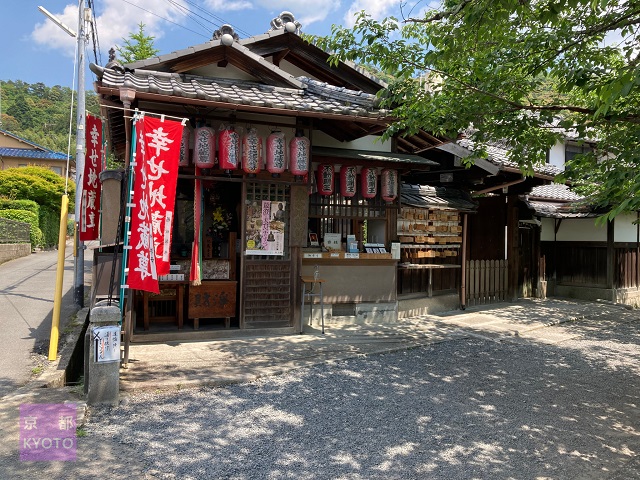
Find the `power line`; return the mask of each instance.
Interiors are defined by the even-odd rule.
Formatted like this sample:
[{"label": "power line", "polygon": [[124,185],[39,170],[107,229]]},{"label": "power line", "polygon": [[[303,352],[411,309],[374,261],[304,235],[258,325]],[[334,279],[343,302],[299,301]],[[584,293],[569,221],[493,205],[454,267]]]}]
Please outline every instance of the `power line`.
[{"label": "power line", "polygon": [[217,23],[207,19],[204,19],[215,25],[219,27],[223,24],[228,24],[234,27],[235,31],[249,38],[252,34],[234,25],[220,17],[208,11],[202,7],[190,0],[184,0],[187,4],[191,5],[197,9],[215,19],[221,23]]},{"label": "power line", "polygon": [[198,35],[208,38],[208,36],[196,31],[190,29],[178,23],[161,16],[149,10],[134,4],[127,0],[120,0],[128,4],[140,9],[161,19],[178,26]]},{"label": "power line", "polygon": [[102,64],[100,48],[97,29],[97,23],[95,13],[95,5],[94,0],[88,0],[88,5],[90,9],[92,15],[91,28],[91,32],[93,44],[94,57],[96,64],[100,65]]},{"label": "power line", "polygon": [[193,12],[187,8],[173,0],[165,0],[176,9],[182,12],[200,26],[207,31],[209,31],[208,27],[204,25],[195,18],[194,15],[201,18],[206,21],[208,20],[201,16]]}]

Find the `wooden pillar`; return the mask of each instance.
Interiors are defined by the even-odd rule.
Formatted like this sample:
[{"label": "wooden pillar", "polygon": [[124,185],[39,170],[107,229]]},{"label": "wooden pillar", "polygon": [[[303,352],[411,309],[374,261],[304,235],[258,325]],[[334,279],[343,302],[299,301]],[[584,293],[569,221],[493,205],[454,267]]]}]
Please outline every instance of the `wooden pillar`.
[{"label": "wooden pillar", "polygon": [[606,289],[613,289],[615,285],[614,286],[615,278],[614,274],[615,272],[615,261],[614,238],[614,220],[609,220],[607,223],[607,242],[606,261],[607,265],[606,272]]},{"label": "wooden pillar", "polygon": [[531,266],[533,270],[531,275],[532,281],[533,296],[538,298],[540,294],[539,289],[540,283],[544,278],[544,272],[541,272],[540,266],[541,262],[541,250],[540,246],[541,232],[541,227],[536,225],[533,230],[533,249],[532,256],[533,260]]},{"label": "wooden pillar", "polygon": [[508,284],[507,297],[509,301],[516,301],[518,297],[518,286],[519,258],[518,231],[519,215],[517,203],[518,199],[514,194],[507,197],[507,231],[506,235],[507,239]]},{"label": "wooden pillar", "polygon": [[460,302],[461,308],[463,311],[466,307],[466,298],[467,294],[466,289],[466,273],[467,251],[467,234],[468,236],[467,227],[467,213],[463,213],[462,216],[463,221],[462,230],[461,260],[461,279]]},{"label": "wooden pillar", "polygon": [[291,324],[299,330],[297,331],[303,331],[300,322],[302,321],[301,308],[301,286],[300,277],[302,270],[302,248],[307,247],[308,237],[308,217],[309,203],[308,186],[305,184],[292,184],[290,191],[291,206],[290,211],[290,233],[289,238],[291,249],[291,284],[292,288],[291,293],[292,304],[291,313]]}]

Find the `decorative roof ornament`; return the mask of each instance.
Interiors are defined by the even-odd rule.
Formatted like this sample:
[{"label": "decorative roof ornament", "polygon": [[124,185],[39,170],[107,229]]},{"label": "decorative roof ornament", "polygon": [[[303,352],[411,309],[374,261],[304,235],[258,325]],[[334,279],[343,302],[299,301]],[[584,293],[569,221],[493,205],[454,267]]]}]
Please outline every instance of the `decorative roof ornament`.
[{"label": "decorative roof ornament", "polygon": [[300,35],[302,26],[300,22],[295,20],[294,16],[290,11],[282,11],[279,16],[273,19],[270,23],[271,27],[268,31],[284,30],[290,33],[294,33]]},{"label": "decorative roof ornament", "polygon": [[114,70],[124,72],[124,69],[122,65],[118,60],[116,57],[116,49],[112,46],[109,51],[109,60],[107,64],[106,63],[105,68]]},{"label": "decorative roof ornament", "polygon": [[235,41],[239,41],[240,39],[239,35],[235,32],[233,27],[228,24],[224,24],[218,29],[213,32],[212,40],[221,40],[223,45],[230,46]]}]

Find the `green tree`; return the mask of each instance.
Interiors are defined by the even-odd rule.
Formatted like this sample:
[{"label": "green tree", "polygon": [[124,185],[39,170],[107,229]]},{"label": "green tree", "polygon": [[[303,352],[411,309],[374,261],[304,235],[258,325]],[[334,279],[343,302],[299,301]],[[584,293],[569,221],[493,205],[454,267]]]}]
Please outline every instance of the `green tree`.
[{"label": "green tree", "polygon": [[387,74],[390,84],[380,92],[381,106],[391,108],[395,120],[386,133],[387,137],[414,133],[420,128],[454,138],[470,126],[480,155],[489,140],[507,140],[511,147],[511,159],[517,162],[525,173],[531,173],[534,165],[545,162],[546,151],[568,130],[582,139],[597,139],[597,149],[593,154],[579,156],[568,165],[566,174],[579,192],[592,195],[593,203],[608,208],[610,218],[621,212],[640,209],[640,94],[640,58],[637,47],[640,34],[640,2],[624,0],[543,0],[534,2],[518,0],[444,0],[438,10],[428,9],[418,16],[376,21],[362,12],[352,30],[333,25],[331,37],[306,37],[325,50],[334,52],[329,61],[348,60],[370,65]]},{"label": "green tree", "polygon": [[151,36],[145,34],[144,29],[145,25],[141,22],[138,26],[139,28],[138,33],[129,33],[129,39],[122,39],[125,44],[121,47],[117,47],[118,52],[125,63],[130,63],[139,60],[147,59],[156,55],[160,51],[154,48],[154,41],[155,37]]}]

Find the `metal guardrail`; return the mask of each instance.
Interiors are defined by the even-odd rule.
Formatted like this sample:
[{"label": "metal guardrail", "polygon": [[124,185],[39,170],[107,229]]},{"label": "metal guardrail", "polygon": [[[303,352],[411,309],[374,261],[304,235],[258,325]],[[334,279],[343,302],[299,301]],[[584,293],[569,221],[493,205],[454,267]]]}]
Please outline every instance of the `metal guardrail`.
[{"label": "metal guardrail", "polygon": [[30,226],[28,223],[7,219],[0,217],[0,244],[13,243],[30,243]]}]

